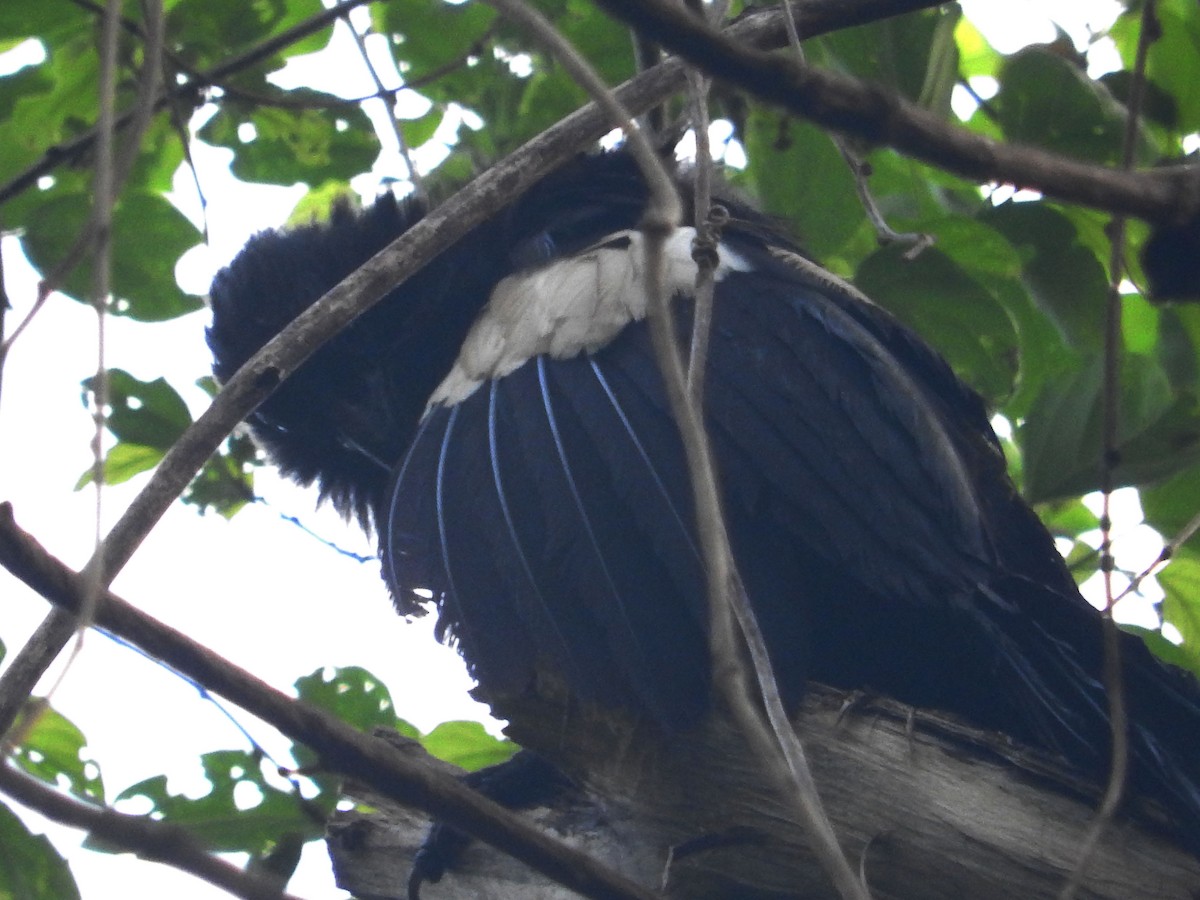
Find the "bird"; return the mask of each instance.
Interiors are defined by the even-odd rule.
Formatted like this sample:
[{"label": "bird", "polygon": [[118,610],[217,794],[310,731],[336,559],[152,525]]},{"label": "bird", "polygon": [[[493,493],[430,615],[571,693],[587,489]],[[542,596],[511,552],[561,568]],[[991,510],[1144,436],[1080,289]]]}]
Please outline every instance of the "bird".
[{"label": "bird", "polygon": [[[668,733],[686,733],[714,709],[704,566],[682,444],[657,365],[647,319],[644,215],[649,189],[630,153],[620,150],[583,155],[547,176],[433,259],[304,363],[247,421],[275,466],[377,534],[384,579],[400,614],[437,613],[437,636],[457,646],[484,699],[503,717],[506,701],[548,678],[582,702],[650,721]],[[782,225],[733,191],[724,191],[715,269],[710,346],[702,399],[732,551],[766,644],[783,703],[795,709],[810,682],[882,694],[915,706],[941,710],[1059,757],[1074,771],[1100,784],[1107,775],[1111,745],[1102,617],[1082,596],[1047,530],[1013,484],[985,403],[923,339],[867,298],[824,277]],[[216,379],[224,382],[266,342],[331,287],[422,218],[422,203],[385,194],[366,210],[337,205],[328,221],[258,234],[212,282],[210,343]],[[1124,687],[1129,710],[1130,788],[1164,806],[1182,845],[1200,855],[1200,692],[1193,677],[1160,661],[1135,636],[1121,634]],[[666,282],[680,338],[691,333],[696,223],[686,218],[664,243]],[[686,202],[692,185],[682,168],[675,173]]]}]

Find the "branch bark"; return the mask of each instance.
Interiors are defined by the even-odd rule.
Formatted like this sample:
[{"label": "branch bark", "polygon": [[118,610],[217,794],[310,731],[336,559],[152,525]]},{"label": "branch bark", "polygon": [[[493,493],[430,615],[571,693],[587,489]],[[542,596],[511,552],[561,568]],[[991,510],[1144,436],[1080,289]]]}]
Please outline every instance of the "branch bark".
[{"label": "branch bark", "polygon": [[[803,734],[824,801],[852,860],[861,868],[875,900],[1048,900],[1056,896],[1074,864],[1101,788],[1078,781],[1049,758],[1013,745],[1008,738],[881,698],[866,698],[814,685],[792,724]],[[546,698],[520,715],[521,723],[541,722],[545,733],[513,737],[562,741],[562,756],[574,770],[589,772],[588,785],[602,801],[537,809],[528,814],[533,820],[628,871],[665,876],[667,896],[699,900],[722,897],[827,900],[835,894],[797,823],[746,754],[735,726],[720,722],[700,733],[666,737],[608,719],[596,720]],[[1152,809],[1112,824],[1083,878],[1078,896],[1094,900],[1182,900],[1200,890],[1200,863],[1162,836]],[[351,787],[350,794],[378,812],[351,811],[334,817],[327,836],[339,885],[357,896],[394,899],[396,878],[426,833],[424,818]],[[466,854],[463,869],[422,890],[424,900],[501,900],[568,897],[478,846]],[[572,722],[568,733],[560,726],[566,715]]]},{"label": "branch bark", "polygon": [[[144,538],[225,436],[316,349],[428,261],[440,247],[458,238],[553,169],[592,144],[608,130],[607,118],[596,104],[589,104],[538,136],[452,198],[420,224],[331,291],[243,367],[204,414],[182,435],[111,531],[89,567],[103,571],[108,583],[118,574]],[[55,608],[35,633],[37,640],[24,647],[0,680],[0,736],[7,730],[36,683],[73,634],[77,623],[72,615]],[[815,0],[797,9],[798,21],[806,34],[815,35],[937,5],[939,0]],[[159,104],[178,98],[274,52],[369,0],[346,0],[324,12],[161,97]],[[662,102],[686,84],[686,65],[671,58],[615,90],[617,100],[636,115]],[[0,188],[0,205],[36,182],[37,178],[92,147],[97,133],[94,128],[68,144],[53,148],[37,165]],[[765,46],[782,46],[787,40],[782,13],[772,10],[752,13],[730,29],[737,39]],[[118,128],[130,122],[130,112],[118,117]]]},{"label": "branch bark", "polygon": [[101,842],[133,853],[140,858],[168,865],[193,875],[245,900],[301,900],[283,891],[277,881],[237,867],[213,855],[185,829],[152,820],[147,817],[124,814],[107,807],[86,803],[72,798],[42,782],[19,772],[9,765],[0,763],[0,790],[23,805],[59,823],[84,830]]},{"label": "branch bark", "polygon": [[[429,765],[427,753],[413,741],[402,751],[383,740],[362,734],[324,711],[287,696],[105,590],[96,605],[94,624],[110,631],[264,720],[292,739],[303,742],[317,753],[327,770],[362,781],[382,795],[419,808],[522,861],[582,895],[603,900],[650,900],[658,896],[577,850],[552,839],[517,816],[477,794],[452,777]],[[75,616],[81,611],[86,588],[83,576],[63,565],[16,525],[10,504],[0,502],[0,564],[43,597]]]},{"label": "branch bark", "polygon": [[737,35],[718,33],[676,4],[662,0],[595,0],[598,6],[708,74],[746,90],[761,99],[831,129],[895,149],[950,172],[984,183],[995,181],[1035,190],[1064,201],[1151,220],[1181,223],[1200,213],[1200,167],[1194,165],[1143,173],[1130,173],[1080,162],[1030,146],[998,142],[949,123],[906,100],[887,87],[802,64],[792,56],[771,54],[738,41]]}]

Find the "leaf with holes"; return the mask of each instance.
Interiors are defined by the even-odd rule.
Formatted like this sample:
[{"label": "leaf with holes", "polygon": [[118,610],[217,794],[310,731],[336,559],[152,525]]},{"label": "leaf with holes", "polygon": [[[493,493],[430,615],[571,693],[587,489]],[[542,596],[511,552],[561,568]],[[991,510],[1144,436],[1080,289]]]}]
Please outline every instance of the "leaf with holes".
[{"label": "leaf with holes", "polygon": [[59,786],[65,782],[67,789],[80,798],[96,802],[104,802],[104,788],[96,762],[85,756],[86,738],[77,726],[52,708],[46,707],[38,713],[34,722],[27,730],[20,719],[14,727],[13,733],[22,735],[21,742],[11,751],[11,758],[23,770],[48,783]]},{"label": "leaf with holes", "polygon": [[155,776],[128,788],[116,798],[118,802],[140,799],[149,803],[153,815],[161,821],[185,827],[213,850],[220,852],[246,852],[259,856],[269,853],[284,835],[295,834],[310,840],[320,839],[324,832],[324,819],[333,803],[318,803],[304,798],[294,791],[281,789],[268,781],[263,772],[264,762],[254,753],[237,750],[222,750],[204,754],[201,759],[208,790],[203,796],[193,797],[170,792],[166,775]]}]

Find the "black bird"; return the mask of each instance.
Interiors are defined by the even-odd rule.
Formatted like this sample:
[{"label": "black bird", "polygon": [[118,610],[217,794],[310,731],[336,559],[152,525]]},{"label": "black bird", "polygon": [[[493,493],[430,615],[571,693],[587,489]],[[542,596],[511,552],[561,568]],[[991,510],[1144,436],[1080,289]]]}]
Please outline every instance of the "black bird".
[{"label": "black bird", "polygon": [[[646,325],[639,221],[648,193],[631,157],[619,152],[583,158],[546,179],[441,255],[316,354],[251,417],[252,428],[278,467],[378,531],[386,582],[401,613],[437,608],[441,636],[455,640],[485,698],[498,707],[548,676],[585,701],[649,718],[671,732],[689,729],[711,708],[705,591],[681,442],[670,417]],[[1014,489],[983,403],[921,339],[868,301],[821,279],[775,223],[736,199],[722,199],[730,217],[721,234],[705,405],[733,548],[787,704],[797,703],[808,680],[875,691],[917,706],[938,708],[1062,756],[1081,775],[1105,778],[1110,745],[1100,615],[1083,600],[1044,527]],[[210,344],[223,381],[306,306],[421,217],[420,208],[385,197],[361,213],[338,207],[329,223],[257,235],[213,284]],[[1155,660],[1137,639],[1122,641],[1130,723],[1132,789],[1165,805],[1187,847],[1200,852],[1200,694],[1192,678]],[[668,244],[669,278],[682,333],[689,328],[693,229],[684,226]]]}]

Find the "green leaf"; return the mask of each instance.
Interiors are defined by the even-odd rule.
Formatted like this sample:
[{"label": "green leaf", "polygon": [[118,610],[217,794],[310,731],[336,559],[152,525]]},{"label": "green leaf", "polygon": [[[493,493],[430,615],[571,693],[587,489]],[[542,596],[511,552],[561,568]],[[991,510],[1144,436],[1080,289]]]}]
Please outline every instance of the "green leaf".
[{"label": "green leaf", "polygon": [[983,212],[980,219],[1003,234],[1024,259],[1023,279],[1040,308],[1055,324],[1072,347],[1088,355],[1099,352],[1102,342],[1102,326],[1108,287],[1106,271],[1084,231],[1064,213],[1046,204],[1009,202]]},{"label": "green leaf", "polygon": [[26,731],[20,719],[14,729],[14,733],[23,734],[22,742],[12,751],[11,757],[22,770],[52,785],[65,786],[75,795],[89,801],[104,802],[104,788],[96,761],[84,756],[86,740],[81,730],[54,709],[40,705],[34,723]]},{"label": "green leaf", "polygon": [[955,33],[959,51],[959,70],[964,80],[979,76],[996,77],[1003,60],[1003,56],[992,47],[974,25],[968,17],[960,17],[956,23]]},{"label": "green leaf", "polygon": [[[1161,126],[1171,132],[1177,132],[1180,118],[1178,104],[1173,96],[1153,81],[1148,79],[1142,85],[1141,115],[1144,126],[1148,123]],[[1134,82],[1133,73],[1127,70],[1120,70],[1103,75],[1098,82],[1115,98],[1127,107]]]},{"label": "green leaf", "polygon": [[0,900],[79,900],[80,894],[68,864],[44,835],[33,835],[7,806],[0,804],[0,861]]},{"label": "green leaf", "polygon": [[363,731],[384,727],[398,730],[410,737],[416,737],[417,731],[397,717],[388,689],[382,682],[365,669],[353,666],[340,668],[323,668],[296,680],[295,687],[299,698],[332,713],[345,722]]},{"label": "green leaf", "polygon": [[48,50],[49,58],[39,66],[25,69],[0,81],[4,91],[0,105],[9,107],[7,114],[0,118],[0,139],[6,151],[0,155],[0,175],[6,179],[27,167],[55,145],[66,141],[84,131],[95,119],[97,105],[98,63],[90,30],[71,36],[59,46]]},{"label": "green leaf", "polygon": [[[200,240],[199,231],[174,207],[159,194],[125,192],[118,201],[113,217],[112,290],[117,299],[110,308],[113,313],[144,321],[156,321],[178,317],[203,306],[199,298],[185,296],[175,280],[174,267],[179,257]],[[65,190],[55,189],[21,198],[32,205],[22,220],[25,230],[22,243],[31,262],[43,274],[54,271],[75,242],[90,214],[91,200],[86,188],[78,189],[71,183]],[[66,277],[62,290],[79,300],[91,296],[92,267],[86,260]]]},{"label": "green leaf", "polygon": [[38,104],[49,98],[55,83],[44,66],[26,68],[0,80],[0,145],[6,149],[0,156],[0,180],[6,181],[36,162],[48,146],[54,142],[59,133],[54,124],[46,117],[37,115]]},{"label": "green leaf", "polygon": [[1016,331],[1004,308],[980,280],[975,279],[937,248],[928,249],[911,262],[903,259],[904,249],[893,245],[879,250],[860,266],[855,279],[856,284],[877,302],[895,314],[939,349],[962,378],[987,397],[996,398],[1008,395],[1012,389],[1017,370]]},{"label": "green leaf", "polygon": [[[180,56],[196,68],[204,68],[227,61],[233,55],[322,11],[320,0],[175,0],[166,17],[167,40]],[[280,68],[284,58],[318,50],[326,45],[333,26],[328,25],[258,63],[259,72]]]},{"label": "green leaf", "polygon": [[82,30],[94,23],[92,17],[85,12],[84,7],[73,4],[60,7],[35,0],[20,2],[16,0],[8,0],[0,5],[0,39],[41,38],[48,33],[75,32]]},{"label": "green leaf", "polygon": [[414,148],[419,147],[433,138],[444,117],[443,111],[434,106],[424,115],[416,119],[400,120],[400,126],[407,146]]},{"label": "green leaf", "polygon": [[850,170],[828,134],[811,125],[786,115],[769,110],[756,109],[750,114],[744,139],[749,160],[745,176],[755,194],[762,199],[768,213],[789,217],[807,250],[819,258],[825,258],[837,252],[862,224],[865,218]]},{"label": "green leaf", "polygon": [[516,113],[523,129],[531,128],[538,133],[586,103],[586,94],[570,76],[558,67],[549,67],[534,72],[532,76],[524,81],[524,89]]},{"label": "green leaf", "polygon": [[[1161,0],[1155,6],[1155,14],[1161,28],[1148,54],[1146,76],[1155,94],[1166,93],[1173,102],[1172,117],[1158,117],[1179,135],[1185,135],[1200,129],[1200,10],[1192,0]],[[1127,69],[1132,69],[1136,54],[1142,14],[1140,3],[1131,5],[1114,24],[1110,33],[1117,45]]]},{"label": "green leaf", "polygon": [[[192,421],[189,411],[179,394],[162,377],[149,382],[139,380],[122,369],[110,369],[108,373],[108,413],[105,424],[118,441],[105,457],[103,468],[104,484],[118,484],[155,467]],[[90,468],[81,476],[76,485],[77,490],[92,482],[94,473]],[[96,379],[92,377],[83,381],[86,396],[91,397]]]},{"label": "green leaf", "polygon": [[[1200,511],[1200,466],[1192,466],[1159,483],[1141,488],[1140,495],[1145,521],[1167,539],[1174,539]],[[1187,546],[1200,550],[1200,534],[1190,539]]]},{"label": "green leaf", "polygon": [[633,76],[636,72],[632,41],[626,28],[614,19],[599,12],[590,0],[567,0],[565,8],[554,20],[556,26],[589,61],[608,84],[615,85]]},{"label": "green leaf", "polygon": [[467,57],[485,52],[481,42],[495,20],[496,14],[492,7],[476,3],[449,4],[440,0],[393,0],[385,4],[374,4],[370,7],[373,25],[377,31],[388,36],[392,43],[394,55],[402,63],[406,81],[419,81],[431,73],[460,62],[465,65]]},{"label": "green leaf", "polygon": [[[154,469],[165,455],[165,451],[159,448],[127,443],[118,443],[106,454],[102,468],[102,480],[104,484],[111,485],[121,484],[138,475]],[[77,480],[74,489],[80,490],[93,482],[95,473],[90,467],[82,473]]]},{"label": "green leaf", "polygon": [[920,99],[929,77],[930,62],[940,57],[934,50],[935,35],[941,22],[948,18],[953,20],[961,13],[954,9],[922,11],[880,20],[869,24],[835,32],[808,43],[812,62],[833,67],[854,75],[886,84],[913,101]]},{"label": "green leaf", "polygon": [[1178,629],[1183,638],[1183,649],[1190,658],[1184,665],[1194,671],[1200,669],[1197,662],[1200,658],[1200,587],[1200,559],[1190,550],[1181,550],[1172,559],[1169,564],[1158,573],[1156,577],[1165,594],[1162,606],[1164,619]]},{"label": "green leaf", "polygon": [[1028,47],[1008,58],[1000,74],[1000,90],[992,102],[1006,135],[1010,140],[1030,144],[1096,163],[1116,164],[1121,158],[1125,124],[1124,108],[1100,85],[1088,78],[1075,62],[1046,47]]},{"label": "green leaf", "polygon": [[473,721],[453,721],[440,724],[428,734],[420,738],[420,742],[431,755],[469,771],[473,771],[507,761],[518,749],[513,742],[491,736],[480,723]]},{"label": "green leaf", "polygon": [[[417,729],[396,716],[388,688],[369,672],[360,667],[321,668],[295,682],[298,698],[326,710],[351,725],[365,732],[378,728],[393,730],[407,737],[416,738],[420,734]],[[302,767],[313,768],[319,764],[319,759],[307,745],[295,743],[292,750],[293,756]],[[337,779],[317,774],[311,778],[324,791],[336,799]]]},{"label": "green leaf", "polygon": [[1099,528],[1099,519],[1079,498],[1073,498],[1065,500],[1039,504],[1037,511],[1040,518],[1053,535],[1065,537],[1076,540],[1086,532],[1093,531]]},{"label": "green leaf", "polygon": [[1134,354],[1151,355],[1157,350],[1160,331],[1160,311],[1140,294],[1126,294],[1121,297],[1121,324],[1122,342],[1126,350]]},{"label": "green leaf", "polygon": [[1175,389],[1195,388],[1200,386],[1200,360],[1197,356],[1197,341],[1200,337],[1200,307],[1193,305],[1177,305],[1158,308],[1158,352],[1159,358]]},{"label": "green leaf", "polygon": [[174,177],[185,158],[183,142],[175,123],[169,116],[157,116],[149,126],[143,140],[137,161],[130,174],[126,190],[134,193],[163,194],[173,190]]},{"label": "green leaf", "polygon": [[212,509],[227,520],[255,499],[253,469],[262,464],[261,455],[253,441],[245,434],[236,433],[226,440],[225,451],[212,455],[181,497],[183,502],[196,506],[201,515]]},{"label": "green leaf", "polygon": [[[119,441],[165,450],[169,449],[192,422],[187,406],[176,390],[161,377],[151,381],[141,381],[123,369],[109,369],[107,373],[107,402],[109,409],[104,424]],[[85,379],[82,383],[89,396],[94,392],[95,376]]]},{"label": "green leaf", "polygon": [[[1132,625],[1123,624],[1120,629],[1139,637],[1159,659],[1179,668],[1192,672],[1195,676],[1200,677],[1200,655],[1193,646],[1180,646],[1170,641],[1160,632]],[[1199,583],[1193,587],[1200,587]]]},{"label": "green leaf", "polygon": [[1013,323],[1018,336],[1019,371],[1013,393],[1001,402],[998,409],[1012,422],[1022,421],[1048,381],[1062,377],[1078,369],[1081,363],[1079,357],[1067,344],[1053,322],[1039,308],[1023,280],[998,278],[988,281],[990,289],[1004,307]]},{"label": "green leaf", "polygon": [[[1097,360],[1069,376],[1046,383],[1018,434],[1024,458],[1024,483],[1027,496],[1034,502],[1080,494],[1100,488],[1103,420],[1102,365]],[[1117,485],[1138,485],[1165,478],[1200,460],[1200,416],[1193,396],[1173,393],[1164,371],[1154,360],[1143,356],[1129,355],[1122,361],[1118,423],[1118,462],[1112,471]]]},{"label": "green leaf", "polygon": [[265,93],[285,96],[289,102],[327,105],[302,108],[251,105],[238,101],[226,100],[218,112],[199,130],[199,137],[206,142],[234,150],[235,156],[230,171],[244,181],[286,184],[301,182],[317,184],[329,181],[345,181],[370,168],[379,152],[379,145],[369,120],[361,109],[340,102],[331,95],[305,88],[284,92],[267,87]]},{"label": "green leaf", "polygon": [[[117,797],[118,802],[142,797],[150,802],[154,816],[164,822],[183,826],[217,852],[246,852],[256,856],[268,855],[287,835],[298,835],[307,840],[318,840],[324,835],[323,813],[332,806],[305,800],[294,792],[281,790],[268,782],[263,774],[263,762],[256,754],[238,750],[222,750],[203,754],[201,761],[209,789],[203,797],[193,798],[169,792],[165,775],[156,776],[128,788]],[[111,849],[94,845],[92,849]]]}]

